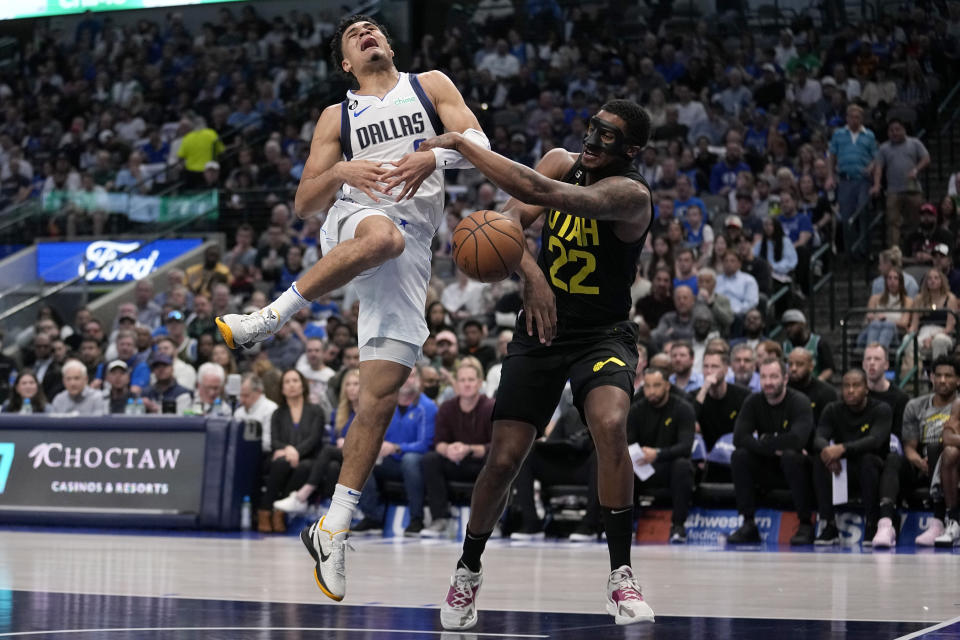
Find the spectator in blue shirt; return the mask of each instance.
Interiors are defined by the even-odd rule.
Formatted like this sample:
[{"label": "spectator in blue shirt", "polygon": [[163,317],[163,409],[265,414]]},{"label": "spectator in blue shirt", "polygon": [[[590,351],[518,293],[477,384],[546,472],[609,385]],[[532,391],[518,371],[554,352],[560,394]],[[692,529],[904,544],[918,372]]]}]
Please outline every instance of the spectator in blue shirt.
[{"label": "spectator in blue shirt", "polygon": [[808,268],[811,252],[813,233],[813,226],[809,214],[799,212],[797,205],[797,195],[795,190],[791,189],[781,190],[780,196],[781,214],[777,217],[785,233],[789,238],[797,254],[798,261],[796,279],[804,293],[809,291],[809,277]]},{"label": "spectator in blue shirt", "polygon": [[251,128],[259,129],[262,124],[262,118],[260,113],[254,110],[252,102],[249,98],[243,98],[240,102],[238,109],[230,115],[226,123],[231,127],[244,129]]},{"label": "spectator in blue shirt", "polygon": [[[117,333],[116,342],[117,358],[127,364],[130,372],[130,391],[135,395],[139,395],[150,383],[150,370],[146,362],[139,361],[136,345],[136,336],[133,331],[122,330]],[[97,368],[95,376],[97,380],[103,380],[106,372],[103,362]]]},{"label": "spectator in blue shirt", "polygon": [[666,44],[662,49],[661,55],[662,63],[656,66],[656,70],[660,73],[668,84],[672,84],[684,76],[686,69],[682,63],[676,60],[676,51],[672,44]]},{"label": "spectator in blue shirt", "polygon": [[[870,216],[862,215],[853,223],[849,222],[853,214],[868,203],[873,164],[878,148],[874,133],[862,125],[863,109],[858,105],[852,104],[847,107],[846,116],[847,125],[843,128],[835,130],[829,144],[830,175],[825,186],[828,191],[836,185],[838,212],[839,218],[844,228],[844,248],[849,252],[858,238],[865,236]],[[861,258],[866,256],[869,247],[862,243],[850,257]]]},{"label": "spectator in blue shirt", "polygon": [[706,206],[702,200],[694,195],[694,190],[691,178],[686,174],[680,173],[677,177],[677,197],[674,204],[674,216],[679,219],[685,219],[687,208],[691,206],[698,206],[703,213],[705,222],[709,224],[709,219]]},{"label": "spectator in blue shirt", "polygon": [[421,392],[419,368],[415,366],[398,394],[398,406],[386,431],[379,455],[381,462],[376,466],[363,488],[359,505],[365,518],[356,526],[351,529],[353,533],[383,530],[385,514],[385,504],[380,497],[378,484],[388,480],[403,480],[410,517],[409,524],[404,531],[404,535],[417,536],[423,528],[423,509],[425,493],[421,459],[433,443],[437,410],[436,404]]},{"label": "spectator in blue shirt", "polygon": [[736,188],[737,176],[740,171],[750,172],[750,167],[742,159],[743,149],[740,143],[734,140],[726,143],[726,153],[724,158],[712,167],[710,178],[710,193],[725,196],[732,190]]},{"label": "spectator in blue shirt", "polygon": [[149,130],[148,135],[148,141],[139,148],[147,164],[156,164],[165,163],[168,161],[170,150],[169,142],[162,139],[159,128],[154,127]]},{"label": "spectator in blue shirt", "polygon": [[681,286],[686,286],[690,288],[695,296],[698,294],[697,274],[694,268],[696,260],[693,250],[687,247],[679,249],[675,257],[675,266],[673,284],[675,289]]}]

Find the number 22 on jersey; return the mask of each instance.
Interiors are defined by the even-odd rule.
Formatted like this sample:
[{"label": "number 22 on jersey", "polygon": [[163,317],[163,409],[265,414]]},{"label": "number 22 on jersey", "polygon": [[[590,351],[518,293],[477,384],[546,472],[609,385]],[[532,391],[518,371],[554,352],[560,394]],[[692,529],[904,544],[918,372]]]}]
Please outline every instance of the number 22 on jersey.
[{"label": "number 22 on jersey", "polygon": [[[565,214],[554,210],[549,213],[548,222],[550,231],[547,250],[553,258],[549,271],[551,282],[557,288],[572,294],[595,295],[600,294],[599,287],[585,284],[586,279],[596,270],[596,256],[590,251],[583,248],[599,247],[599,231],[597,221]],[[576,272],[571,269],[562,269],[567,265],[580,266]],[[569,281],[564,281],[563,275],[570,272]]]}]

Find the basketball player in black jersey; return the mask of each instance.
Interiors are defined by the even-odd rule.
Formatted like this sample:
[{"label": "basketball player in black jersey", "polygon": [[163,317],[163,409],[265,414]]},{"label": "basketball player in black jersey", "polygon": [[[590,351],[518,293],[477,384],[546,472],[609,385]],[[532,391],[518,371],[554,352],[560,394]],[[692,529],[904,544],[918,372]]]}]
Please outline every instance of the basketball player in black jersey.
[{"label": "basketball player in black jersey", "polygon": [[524,283],[524,307],[504,364],[494,415],[493,437],[487,461],[475,485],[463,551],[440,614],[444,629],[467,630],[477,622],[476,596],[482,580],[480,555],[506,503],[508,490],[536,437],[543,432],[569,378],[576,405],[593,435],[598,457],[598,486],[611,563],[607,587],[607,609],[619,625],[653,620],[653,612],[644,601],[629,564],[633,522],[633,469],[627,449],[626,424],[637,362],[636,327],[629,319],[631,285],[635,277],[637,261],[652,219],[650,188],[630,164],[648,141],[650,117],[634,102],[613,99],[591,118],[581,155],[557,149],[548,152],[534,171],[472,143],[454,132],[427,140],[422,148],[444,148],[458,151],[489,179],[513,197],[503,211],[526,227],[545,214],[539,256],[525,255],[519,269]]}]

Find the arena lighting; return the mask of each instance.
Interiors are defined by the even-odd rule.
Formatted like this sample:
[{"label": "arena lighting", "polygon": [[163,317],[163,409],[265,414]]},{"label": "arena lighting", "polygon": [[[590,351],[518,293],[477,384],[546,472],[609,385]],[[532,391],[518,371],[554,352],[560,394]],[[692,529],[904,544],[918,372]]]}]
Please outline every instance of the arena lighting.
[{"label": "arena lighting", "polygon": [[227,2],[237,2],[242,0],[8,0],[0,2],[0,20],[5,20],[38,17],[46,17],[81,13],[88,11],[100,12],[133,9],[145,9],[222,3]]}]

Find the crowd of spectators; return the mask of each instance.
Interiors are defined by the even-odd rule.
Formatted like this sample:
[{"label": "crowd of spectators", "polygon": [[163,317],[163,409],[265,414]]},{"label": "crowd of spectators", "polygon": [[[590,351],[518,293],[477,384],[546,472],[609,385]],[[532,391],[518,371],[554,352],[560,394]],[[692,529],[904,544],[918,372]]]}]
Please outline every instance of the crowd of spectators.
[{"label": "crowd of spectators", "polygon": [[[242,190],[260,187],[284,189],[297,185],[318,113],[309,113],[303,99],[328,76],[326,56],[333,25],[326,17],[298,11],[266,20],[249,3],[240,9],[220,8],[216,20],[197,24],[175,10],[157,22],[145,19],[119,24],[112,15],[87,12],[72,31],[50,27],[46,21],[34,21],[11,72],[0,76],[0,209],[59,191],[67,192],[66,202],[41,230],[41,235],[55,237],[102,233],[110,219],[103,203],[106,192],[154,194],[182,181],[188,189],[235,188],[230,205],[243,206]],[[114,211],[114,222],[123,216]]]},{"label": "crowd of spectators", "polygon": [[[674,510],[670,539],[680,543],[694,485],[710,472],[733,483],[744,526],[730,534],[733,542],[755,542],[755,489],[787,488],[801,521],[794,543],[836,543],[825,479],[845,459],[867,511],[867,540],[888,546],[895,541],[896,508],[907,491],[944,477],[932,494],[937,517],[923,543],[960,534],[956,510],[957,422],[947,422],[958,381],[951,336],[960,273],[949,259],[958,247],[954,201],[925,205],[918,178],[930,156],[911,132],[928,111],[957,55],[960,15],[938,16],[915,7],[880,22],[847,26],[828,36],[804,18],[775,35],[750,32],[724,37],[704,21],[680,34],[664,28],[613,41],[602,17],[576,7],[563,13],[548,2],[537,16],[517,16],[506,4],[421,41],[410,70],[442,69],[453,79],[500,153],[530,166],[556,145],[579,151],[586,119],[609,97],[632,98],[647,108],[654,126],[652,140],[636,163],[651,188],[656,215],[632,290],[641,357],[627,433],[639,452],[634,462],[654,469],[636,492],[668,488]],[[358,397],[357,298],[350,285],[318,300],[257,349],[233,353],[221,343],[212,318],[261,308],[319,258],[315,239],[323,215],[297,220],[289,206],[320,105],[303,126],[283,120],[283,108],[325,70],[317,49],[330,27],[303,14],[265,24],[246,6],[238,19],[224,8],[221,22],[192,33],[173,13],[167,23],[120,30],[92,18],[72,37],[47,33],[25,61],[37,72],[1,93],[5,114],[0,130],[5,172],[12,158],[58,171],[53,189],[83,169],[134,186],[138,163],[170,157],[189,130],[218,133],[231,126],[273,132],[260,150],[242,146],[232,167],[186,163],[191,183],[226,187],[228,208],[244,211],[249,187],[273,192],[268,226],[239,225],[225,250],[210,245],[199,265],[168,271],[161,285],[138,281],[134,297],[106,326],[82,308],[67,320],[46,307],[33,327],[16,337],[20,357],[7,363],[6,411],[22,411],[29,397],[32,412],[223,414],[255,419],[263,424],[263,492],[257,501],[260,531],[283,531],[285,517],[331,495]],[[498,207],[506,197],[474,171],[449,172],[446,218],[434,242],[434,268],[425,313],[430,332],[420,365],[411,373],[363,498],[361,532],[383,528],[386,484],[402,481],[410,509],[409,535],[442,536],[449,525],[450,483],[475,479],[490,442],[490,415],[521,295],[516,280],[481,285],[453,268],[449,233],[467,212]],[[880,309],[863,333],[864,370],[839,371],[829,344],[794,306],[837,249],[867,254],[850,216],[882,192],[890,228],[873,306]],[[516,482],[516,536],[535,535],[542,527],[533,484],[588,484],[586,515],[570,539],[591,540],[600,533],[591,438],[567,393]],[[934,393],[911,401],[887,379],[889,350],[908,329],[919,333]],[[51,106],[63,101],[79,109],[77,132],[59,133]],[[931,266],[911,295],[903,263]],[[237,399],[224,393],[229,375],[243,375]],[[123,147],[118,144],[137,117],[145,123]],[[790,290],[776,310],[766,303],[784,285]],[[767,339],[770,320],[784,325],[779,341]],[[62,50],[90,63],[64,66]],[[908,318],[888,309],[929,308]],[[101,66],[120,80],[102,87]],[[812,519],[818,507],[824,526],[816,537]],[[538,250],[538,229],[531,228],[527,245]],[[816,264],[810,260],[820,246],[832,247]],[[521,17],[539,29],[509,28]],[[712,456],[692,457],[698,443]],[[92,91],[101,101],[77,101]],[[188,105],[194,120],[180,124]],[[111,171],[126,162],[122,180]],[[902,446],[890,451],[891,432]],[[842,378],[842,398],[831,381]]]}]

